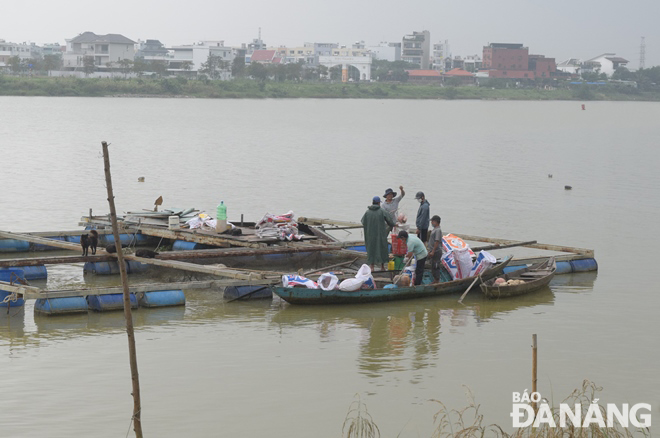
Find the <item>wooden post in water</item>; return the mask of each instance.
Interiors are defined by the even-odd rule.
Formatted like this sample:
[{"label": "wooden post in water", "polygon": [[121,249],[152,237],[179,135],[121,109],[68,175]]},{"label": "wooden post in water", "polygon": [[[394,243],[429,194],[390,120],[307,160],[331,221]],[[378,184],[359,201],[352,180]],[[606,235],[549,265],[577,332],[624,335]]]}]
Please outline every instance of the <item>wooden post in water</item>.
[{"label": "wooden post in water", "polygon": [[[532,338],[532,394],[537,393],[537,335],[533,333]],[[538,412],[538,405],[535,401],[531,404],[534,410],[535,417]]]},{"label": "wooden post in water", "polygon": [[134,332],[127,275],[119,233],[111,177],[109,155],[107,142],[103,141],[102,145],[104,160],[104,168],[113,233],[123,289],[123,300],[129,349],[129,355],[132,383],[132,393],[134,401],[133,418],[133,424],[136,438],[142,438],[140,389]]}]

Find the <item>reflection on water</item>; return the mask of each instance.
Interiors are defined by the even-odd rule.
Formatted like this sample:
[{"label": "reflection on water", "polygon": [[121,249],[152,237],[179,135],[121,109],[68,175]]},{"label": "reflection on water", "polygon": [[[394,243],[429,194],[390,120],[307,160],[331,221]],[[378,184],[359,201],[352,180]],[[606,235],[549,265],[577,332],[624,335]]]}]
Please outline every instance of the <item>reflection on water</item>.
[{"label": "reflection on water", "polygon": [[280,301],[281,308],[275,311],[270,321],[281,327],[310,327],[317,330],[321,341],[333,339],[333,332],[348,329],[361,331],[358,364],[360,371],[368,377],[379,377],[388,372],[404,370],[417,370],[436,366],[440,357],[442,333],[460,334],[471,323],[479,326],[487,323],[492,319],[501,319],[518,309],[531,307],[553,305],[554,295],[549,287],[526,295],[511,299],[489,300],[477,295],[464,305],[457,303],[457,297],[442,297],[365,305],[319,306],[293,306]]}]

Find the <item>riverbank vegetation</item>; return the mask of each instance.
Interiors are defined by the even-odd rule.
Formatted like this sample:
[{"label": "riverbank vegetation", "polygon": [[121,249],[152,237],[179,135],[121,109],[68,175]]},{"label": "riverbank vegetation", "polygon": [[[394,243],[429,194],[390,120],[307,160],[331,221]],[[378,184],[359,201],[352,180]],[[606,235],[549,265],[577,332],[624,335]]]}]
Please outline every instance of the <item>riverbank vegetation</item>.
[{"label": "riverbank vegetation", "polygon": [[231,80],[189,79],[181,76],[162,78],[83,78],[0,75],[0,95],[10,96],[149,97],[232,98],[355,98],[380,99],[474,99],[497,100],[569,100],[660,101],[660,91],[651,86],[647,90],[620,84],[570,84],[564,87],[532,86],[521,86],[498,80],[483,80],[479,86],[426,85],[391,82],[372,82],[302,81],[244,78]]},{"label": "riverbank vegetation", "polygon": [[[430,438],[481,438],[486,437],[521,438],[626,438],[651,436],[650,427],[624,427],[612,420],[612,426],[600,427],[596,422],[580,427],[574,426],[571,421],[562,427],[559,407],[551,407],[551,413],[556,427],[549,426],[546,422],[542,422],[536,427],[532,424],[509,433],[505,431],[509,426],[496,424],[484,425],[484,416],[480,411],[480,405],[475,403],[472,392],[466,387],[468,406],[460,410],[450,410],[439,400],[430,400],[439,406],[439,410],[433,417],[435,428]],[[347,438],[376,438],[381,436],[378,426],[364,403],[356,396],[348,411],[342,429],[342,437]],[[597,393],[603,390],[588,380],[584,380],[581,387],[573,391],[561,404],[566,404],[572,408],[577,404],[581,409],[580,418],[587,419],[589,408],[593,403],[600,412],[604,422],[608,423],[607,411],[603,403],[597,404],[598,400]],[[546,401],[552,405],[553,400]]]}]

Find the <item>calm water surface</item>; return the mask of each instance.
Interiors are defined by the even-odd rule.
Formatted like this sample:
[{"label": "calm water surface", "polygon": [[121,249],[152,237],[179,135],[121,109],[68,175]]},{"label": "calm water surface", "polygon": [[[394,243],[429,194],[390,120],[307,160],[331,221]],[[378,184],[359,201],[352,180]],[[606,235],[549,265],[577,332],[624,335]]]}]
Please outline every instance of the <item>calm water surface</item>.
[{"label": "calm water surface", "polygon": [[[530,102],[126,99],[1,97],[0,152],[0,229],[16,231],[74,230],[81,215],[107,212],[100,141],[109,141],[117,206],[121,211],[148,208],[160,194],[166,206],[191,206],[211,212],[220,200],[227,202],[230,219],[256,220],[267,212],[359,220],[373,196],[403,184],[407,193],[401,208],[414,218],[414,192],[424,190],[445,231],[594,248],[600,271],[556,277],[549,289],[517,299],[488,302],[472,291],[462,306],[452,297],[356,306],[296,307],[279,302],[225,303],[215,291],[188,291],[186,308],[135,311],[144,425],[147,436],[337,437],[354,394],[359,394],[385,436],[430,437],[438,399],[454,410],[466,406],[465,386],[473,392],[487,423],[510,427],[511,392],[531,388],[531,334],[539,334],[539,390],[558,401],[588,378],[604,387],[600,403],[652,403],[655,420],[660,422],[660,344],[658,340],[657,219],[660,214],[659,104],[591,102],[583,112],[578,102]],[[115,313],[50,318],[34,315],[32,302],[22,311],[0,316],[0,371],[2,436],[120,437],[128,431],[132,402],[123,314]],[[48,288],[100,280],[83,278],[81,265],[49,267]]]}]

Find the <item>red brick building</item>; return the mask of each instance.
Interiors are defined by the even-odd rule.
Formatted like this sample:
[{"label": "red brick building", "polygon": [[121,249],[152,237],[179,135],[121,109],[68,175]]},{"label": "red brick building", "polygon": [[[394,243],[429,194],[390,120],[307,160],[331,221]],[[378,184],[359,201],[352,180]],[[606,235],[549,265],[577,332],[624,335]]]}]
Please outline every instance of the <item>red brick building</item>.
[{"label": "red brick building", "polygon": [[483,48],[483,57],[482,70],[488,70],[489,77],[498,78],[521,79],[550,78],[556,73],[556,63],[554,58],[546,58],[542,55],[529,55],[529,49],[521,44],[493,43]]},{"label": "red brick building", "polygon": [[529,55],[529,70],[533,71],[536,78],[549,78],[556,75],[557,69],[555,58],[547,58],[542,55]]}]

